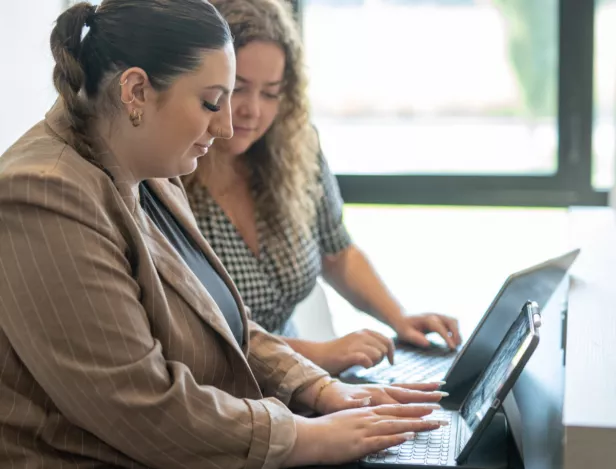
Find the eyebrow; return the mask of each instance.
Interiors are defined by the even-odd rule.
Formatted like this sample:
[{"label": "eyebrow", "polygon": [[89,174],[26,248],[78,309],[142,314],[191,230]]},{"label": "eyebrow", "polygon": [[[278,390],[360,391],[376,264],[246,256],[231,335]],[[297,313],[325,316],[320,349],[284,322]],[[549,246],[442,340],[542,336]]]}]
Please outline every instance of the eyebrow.
[{"label": "eyebrow", "polygon": [[[282,85],[283,81],[282,80],[278,80],[278,81],[269,82],[265,83],[265,86],[275,86]],[[248,80],[238,75],[236,75],[236,80],[245,83],[250,83],[250,80]]]}]

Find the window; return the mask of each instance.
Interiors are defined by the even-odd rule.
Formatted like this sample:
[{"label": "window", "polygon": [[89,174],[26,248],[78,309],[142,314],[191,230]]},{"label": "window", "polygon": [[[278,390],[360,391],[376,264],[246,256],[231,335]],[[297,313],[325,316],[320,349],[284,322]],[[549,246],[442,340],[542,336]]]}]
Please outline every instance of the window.
[{"label": "window", "polygon": [[616,119],[616,27],[616,0],[596,0],[595,27],[595,92],[594,109],[595,123],[593,135],[593,186],[602,189],[609,189],[614,183],[614,159],[616,151],[616,133],[615,129]]},{"label": "window", "polygon": [[[308,0],[304,9],[304,34],[311,79],[311,98],[317,124],[333,169],[341,174],[554,174],[557,166],[556,109],[557,71],[557,2],[546,8],[545,2],[527,2],[452,0],[429,1],[397,0],[366,1]],[[343,36],[340,28],[345,23]]]},{"label": "window", "polygon": [[[584,62],[589,53],[592,57],[593,3],[567,0],[305,0],[299,3],[311,85],[310,92],[315,122],[319,129],[325,154],[338,177],[347,202],[565,206],[580,204],[606,204],[607,196],[591,187],[592,66]],[[606,132],[603,116],[595,132],[597,160],[609,165]],[[613,8],[614,0],[605,0],[598,10]],[[610,18],[598,12],[598,21],[608,24]],[[611,80],[604,74],[601,84]],[[604,175],[611,170],[595,171]],[[613,118],[611,128],[613,153]],[[603,180],[602,189],[610,182]]]}]

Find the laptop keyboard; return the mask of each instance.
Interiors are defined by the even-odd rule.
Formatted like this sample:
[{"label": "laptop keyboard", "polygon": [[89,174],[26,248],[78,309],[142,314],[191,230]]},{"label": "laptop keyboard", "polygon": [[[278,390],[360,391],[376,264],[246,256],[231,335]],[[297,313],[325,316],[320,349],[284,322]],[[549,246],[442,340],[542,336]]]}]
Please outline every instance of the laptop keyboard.
[{"label": "laptop keyboard", "polygon": [[359,371],[356,376],[369,381],[385,383],[419,381],[439,375],[444,375],[449,368],[455,357],[456,352],[448,349],[438,350],[430,350],[427,354],[412,350],[397,349],[395,354],[394,365],[391,365],[385,360],[376,366],[371,368]]},{"label": "laptop keyboard", "polygon": [[429,465],[439,465],[446,466],[450,458],[450,440],[455,437],[454,429],[452,423],[453,412],[448,411],[443,409],[443,410],[434,411],[428,418],[432,419],[447,420],[451,424],[429,432],[418,433],[415,439],[406,442],[401,445],[390,448],[364,457],[361,461],[372,464]]}]

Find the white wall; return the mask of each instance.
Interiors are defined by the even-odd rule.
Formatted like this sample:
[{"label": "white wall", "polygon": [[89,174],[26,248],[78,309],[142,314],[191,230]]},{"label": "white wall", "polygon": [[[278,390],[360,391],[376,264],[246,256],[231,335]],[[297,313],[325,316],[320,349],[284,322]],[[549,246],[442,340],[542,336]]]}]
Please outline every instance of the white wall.
[{"label": "white wall", "polygon": [[52,82],[52,74],[53,62],[49,46],[49,36],[55,20],[65,6],[65,0],[0,0],[0,155],[4,152],[16,139],[34,124],[43,118],[45,113],[54,102],[56,95]]}]

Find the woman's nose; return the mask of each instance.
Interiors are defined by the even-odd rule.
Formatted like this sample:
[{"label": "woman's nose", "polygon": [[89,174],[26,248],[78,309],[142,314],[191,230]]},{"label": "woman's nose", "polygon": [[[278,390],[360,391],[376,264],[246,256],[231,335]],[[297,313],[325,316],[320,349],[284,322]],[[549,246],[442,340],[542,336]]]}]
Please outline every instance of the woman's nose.
[{"label": "woman's nose", "polygon": [[238,109],[243,117],[256,118],[260,117],[260,102],[258,94],[255,93],[250,95],[243,98]]}]

